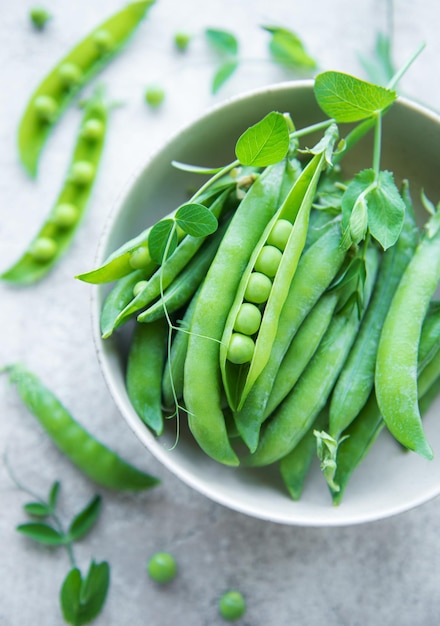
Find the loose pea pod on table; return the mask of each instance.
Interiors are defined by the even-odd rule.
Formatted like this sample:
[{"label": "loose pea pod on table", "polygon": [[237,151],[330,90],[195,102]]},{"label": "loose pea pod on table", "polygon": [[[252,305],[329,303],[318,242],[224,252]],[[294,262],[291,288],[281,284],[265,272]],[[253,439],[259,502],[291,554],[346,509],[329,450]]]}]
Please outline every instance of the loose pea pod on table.
[{"label": "loose pea pod on table", "polygon": [[33,283],[41,279],[47,274],[71,243],[87,207],[97,172],[104,144],[109,112],[102,89],[98,88],[85,105],[83,117],[80,126],[76,143],[65,181],[53,208],[26,251],[14,265],[0,275],[2,279],[15,284],[25,285]]},{"label": "loose pea pod on table", "polygon": [[20,122],[18,137],[18,144],[21,161],[30,175],[35,176],[41,151],[52,128],[74,96],[119,50],[145,15],[154,0],[143,0],[131,3],[97,27],[72,49],[41,82],[32,95]]},{"label": "loose pea pod on table", "polygon": [[76,421],[53,393],[41,382],[37,376],[20,365],[16,364],[3,368],[9,375],[10,381],[16,385],[18,393],[26,406],[47,432],[54,443],[73,464],[86,475],[101,486],[111,489],[135,491],[148,489],[158,484],[159,480],[128,463],[96,439],[89,433]]}]

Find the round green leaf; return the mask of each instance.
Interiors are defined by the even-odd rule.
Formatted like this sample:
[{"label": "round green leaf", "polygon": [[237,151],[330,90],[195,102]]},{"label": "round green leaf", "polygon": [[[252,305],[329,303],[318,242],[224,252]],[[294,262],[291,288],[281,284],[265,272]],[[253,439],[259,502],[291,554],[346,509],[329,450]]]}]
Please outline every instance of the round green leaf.
[{"label": "round green leaf", "polygon": [[175,219],[178,226],[186,233],[195,237],[201,237],[209,235],[216,231],[218,223],[216,218],[209,209],[202,205],[197,203],[189,203],[181,206],[176,212]]},{"label": "round green leaf", "polygon": [[257,123],[246,130],[239,138],[236,145],[236,155],[241,164],[249,166],[264,167],[278,162],[285,158],[289,149],[290,138],[287,120],[284,115],[279,112],[272,111]]},{"label": "round green leaf", "polygon": [[156,263],[161,264],[164,259],[166,253],[166,259],[172,254],[177,246],[178,240],[174,220],[170,219],[165,219],[156,223],[151,230],[148,239],[148,245],[151,257]]}]

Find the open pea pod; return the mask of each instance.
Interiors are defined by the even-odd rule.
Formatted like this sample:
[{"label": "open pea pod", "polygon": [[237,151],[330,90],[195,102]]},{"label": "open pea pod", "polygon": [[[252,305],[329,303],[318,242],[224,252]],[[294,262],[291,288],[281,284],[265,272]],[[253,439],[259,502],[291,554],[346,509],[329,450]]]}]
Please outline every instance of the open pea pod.
[{"label": "open pea pod", "polygon": [[[109,255],[102,265],[96,268],[78,275],[75,277],[83,281],[94,284],[101,284],[111,282],[119,279],[127,275],[137,269],[143,269],[146,275],[151,276],[156,270],[158,266],[150,257],[148,246],[148,239],[153,225],[151,225],[133,238],[129,240]],[[225,176],[213,185],[204,193],[197,197],[198,202],[204,204],[212,202],[219,194],[228,189],[232,193],[237,183],[229,176]],[[167,218],[173,218],[177,210],[176,208],[165,217]],[[183,233],[178,233],[179,240],[183,239]]]},{"label": "open pea pod", "polygon": [[43,278],[54,265],[70,244],[84,215],[96,176],[104,144],[108,118],[108,107],[105,102],[102,90],[98,88],[86,104],[76,143],[65,181],[52,210],[25,252],[17,262],[0,276],[3,279],[16,284],[24,285],[33,283]]},{"label": "open pea pod", "polygon": [[131,3],[97,27],[90,33],[67,54],[42,81],[32,95],[19,125],[18,140],[20,159],[30,175],[35,176],[41,151],[52,128],[76,93],[116,54],[145,15],[154,0],[144,0]]},{"label": "open pea pod", "polygon": [[[269,359],[272,345],[276,335],[279,317],[306,241],[310,213],[321,173],[325,162],[325,154],[320,152],[314,156],[296,180],[280,208],[268,224],[252,254],[239,286],[225,326],[220,349],[220,358],[223,381],[229,404],[234,409],[240,409],[253,385]],[[249,328],[246,324],[248,315],[255,317],[255,323]],[[280,223],[283,229],[283,234],[276,231],[281,231]],[[244,318],[244,325],[240,319]]]}]

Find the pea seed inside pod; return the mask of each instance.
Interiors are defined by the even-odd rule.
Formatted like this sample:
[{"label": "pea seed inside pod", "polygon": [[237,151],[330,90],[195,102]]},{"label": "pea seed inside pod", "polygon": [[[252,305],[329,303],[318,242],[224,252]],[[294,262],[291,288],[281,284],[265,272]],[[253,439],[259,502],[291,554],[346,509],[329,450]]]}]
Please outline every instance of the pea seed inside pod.
[{"label": "pea seed inside pod", "polygon": [[146,280],[141,280],[136,283],[133,288],[133,296],[135,297],[148,285],[148,281]]},{"label": "pea seed inside pod", "polygon": [[58,107],[56,102],[54,98],[50,96],[44,95],[40,95],[35,99],[34,104],[35,110],[39,118],[43,122],[52,122],[57,112]]},{"label": "pea seed inside pod", "polygon": [[228,348],[227,357],[229,361],[237,365],[238,365],[250,362],[252,359],[255,347],[255,344],[251,337],[238,333],[232,333]]},{"label": "pea seed inside pod", "polygon": [[255,270],[262,273],[271,278],[275,276],[282,258],[282,253],[277,247],[270,245],[264,245],[261,250],[256,260],[255,265]]},{"label": "pea seed inside pod", "polygon": [[71,182],[80,187],[88,186],[92,181],[95,173],[95,168],[90,162],[86,161],[78,161],[72,164],[70,175],[70,182]]},{"label": "pea seed inside pod", "polygon": [[67,88],[69,88],[75,85],[79,84],[82,78],[82,73],[80,68],[76,64],[67,62],[60,65],[58,69],[58,74],[61,81],[63,85]]},{"label": "pea seed inside pod", "polygon": [[31,246],[29,251],[34,260],[38,262],[44,263],[50,261],[55,255],[57,251],[57,244],[52,238],[48,237],[40,237],[35,240]]},{"label": "pea seed inside pod", "polygon": [[147,266],[151,261],[151,257],[148,248],[145,246],[141,246],[136,249],[131,253],[129,261],[130,264],[133,269],[141,269]]},{"label": "pea seed inside pod", "polygon": [[85,122],[81,131],[81,136],[88,141],[92,143],[97,141],[101,139],[104,133],[104,125],[102,121],[98,119],[92,118]]},{"label": "pea seed inside pod", "polygon": [[245,290],[244,297],[248,302],[259,304],[265,303],[268,299],[272,286],[272,282],[268,276],[259,272],[252,272],[249,277],[249,279]]},{"label": "pea seed inside pod", "polygon": [[252,335],[256,333],[260,327],[262,316],[258,307],[254,304],[247,302],[241,304],[234,325],[234,330],[245,335]]},{"label": "pea seed inside pod", "polygon": [[75,225],[78,220],[79,214],[78,208],[75,205],[67,203],[61,203],[54,208],[51,218],[51,222],[57,226],[62,229],[67,229]]},{"label": "pea seed inside pod", "polygon": [[96,31],[93,36],[93,40],[99,52],[102,54],[108,53],[112,49],[114,44],[112,36],[110,32],[104,29],[99,29],[101,30]]},{"label": "pea seed inside pod", "polygon": [[288,240],[293,227],[292,223],[285,219],[281,219],[276,221],[267,239],[267,243],[277,248],[282,251],[285,249]]}]

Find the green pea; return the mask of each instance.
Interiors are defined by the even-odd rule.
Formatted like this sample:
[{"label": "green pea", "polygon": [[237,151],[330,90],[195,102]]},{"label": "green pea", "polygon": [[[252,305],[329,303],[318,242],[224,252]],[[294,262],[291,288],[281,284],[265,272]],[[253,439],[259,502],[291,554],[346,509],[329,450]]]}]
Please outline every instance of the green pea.
[{"label": "green pea", "polygon": [[260,327],[262,316],[260,310],[256,305],[249,303],[243,303],[238,311],[234,326],[234,330],[245,335],[252,335],[256,333]]},{"label": "green pea", "polygon": [[95,118],[93,118],[86,121],[83,126],[81,132],[81,136],[88,141],[93,142],[100,140],[102,138],[105,129],[102,121]]},{"label": "green pea", "polygon": [[82,78],[82,73],[80,68],[74,63],[67,62],[61,64],[58,69],[58,74],[61,81],[63,85],[67,88],[69,88],[80,83]]},{"label": "green pea", "polygon": [[144,288],[148,285],[148,281],[146,280],[141,280],[136,283],[133,288],[133,296],[135,297],[140,293],[141,293]]},{"label": "green pea", "polygon": [[231,590],[223,594],[219,601],[219,612],[223,618],[229,621],[233,621],[238,619],[243,616],[246,610],[246,604],[243,595],[239,591]]},{"label": "green pea", "polygon": [[45,26],[48,20],[52,17],[50,13],[45,9],[41,7],[36,7],[31,9],[29,15],[32,23],[37,29],[42,30]]},{"label": "green pea", "polygon": [[255,265],[255,270],[262,273],[271,278],[274,277],[281,261],[282,256],[282,252],[278,248],[271,245],[266,245],[262,247],[262,248],[256,260]]},{"label": "green pea", "polygon": [[151,257],[149,253],[148,247],[144,246],[140,246],[131,253],[129,261],[130,265],[133,269],[141,269],[148,266],[151,261]]},{"label": "green pea", "polygon": [[61,229],[67,229],[76,224],[79,217],[79,213],[78,209],[75,205],[67,203],[61,203],[55,207],[52,213],[50,220],[51,222]]},{"label": "green pea", "polygon": [[285,219],[281,219],[276,221],[268,237],[267,242],[269,244],[276,247],[281,250],[284,250],[286,246],[288,240],[293,227],[291,222]]},{"label": "green pea", "polygon": [[34,105],[35,110],[40,121],[48,122],[52,122],[57,112],[58,107],[55,99],[50,96],[44,95],[40,95],[35,98]]},{"label": "green pea", "polygon": [[80,187],[84,187],[90,184],[94,178],[95,170],[93,164],[87,161],[77,161],[72,164],[70,172],[70,182],[71,182]]},{"label": "green pea", "polygon": [[165,92],[160,85],[152,85],[147,88],[145,95],[145,100],[149,106],[155,108],[160,106],[163,102],[165,98]]},{"label": "green pea", "polygon": [[266,302],[268,299],[272,285],[271,280],[266,275],[259,272],[252,272],[249,277],[244,296],[247,301],[259,304]]},{"label": "green pea", "polygon": [[57,244],[52,238],[48,237],[38,237],[33,243],[29,251],[34,260],[40,262],[44,263],[50,261],[55,255],[57,251]]},{"label": "green pea", "polygon": [[191,37],[189,34],[183,32],[179,32],[175,34],[174,38],[174,42],[177,49],[181,51],[185,51],[190,43]]},{"label": "green pea", "polygon": [[98,29],[93,35],[93,40],[98,50],[101,54],[105,54],[111,51],[114,45],[114,41],[112,36],[110,32],[104,29]]},{"label": "green pea", "polygon": [[255,344],[251,337],[238,333],[232,333],[227,353],[227,357],[230,362],[237,364],[243,364],[251,361],[254,352]]},{"label": "green pea", "polygon": [[148,574],[154,581],[162,584],[167,583],[174,579],[177,573],[177,562],[171,554],[164,552],[158,552],[152,556],[148,562],[147,567]]}]

